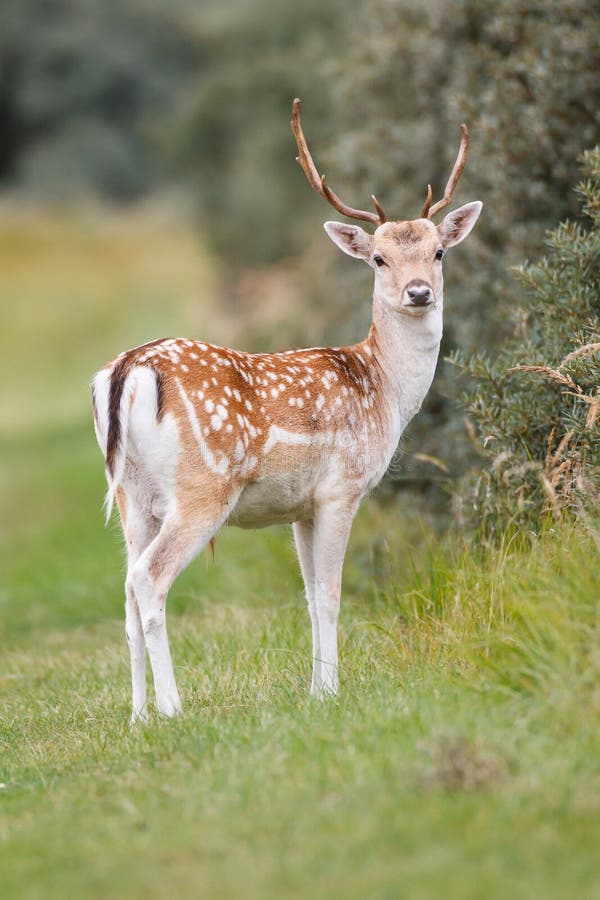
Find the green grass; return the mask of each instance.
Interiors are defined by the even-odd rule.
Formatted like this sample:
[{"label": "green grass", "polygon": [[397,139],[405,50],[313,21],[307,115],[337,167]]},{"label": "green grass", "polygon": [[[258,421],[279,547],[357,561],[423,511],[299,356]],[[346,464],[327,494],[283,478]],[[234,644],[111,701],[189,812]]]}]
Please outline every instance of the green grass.
[{"label": "green grass", "polygon": [[[0,533],[0,894],[1,898],[194,898],[254,900],[323,897],[348,900],[600,898],[600,574],[594,534],[562,529],[486,551],[438,539],[402,505],[369,500],[359,513],[347,557],[341,621],[341,695],[324,705],[310,701],[310,630],[290,535],[284,528],[256,532],[224,531],[218,540],[215,562],[205,553],[176,582],[169,600],[169,633],[184,706],[182,717],[129,729],[129,661],[123,634],[123,551],[116,521],[104,530],[100,508],[105,485],[90,422],[75,411],[66,417],[50,415],[62,394],[56,389],[37,420],[23,428],[16,417],[0,439],[2,510]],[[107,276],[94,259],[85,275],[115,279],[102,316],[110,320],[127,291],[111,267]],[[70,357],[65,337],[65,370],[78,373],[80,348]],[[87,337],[89,353],[103,343],[101,331]]]}]

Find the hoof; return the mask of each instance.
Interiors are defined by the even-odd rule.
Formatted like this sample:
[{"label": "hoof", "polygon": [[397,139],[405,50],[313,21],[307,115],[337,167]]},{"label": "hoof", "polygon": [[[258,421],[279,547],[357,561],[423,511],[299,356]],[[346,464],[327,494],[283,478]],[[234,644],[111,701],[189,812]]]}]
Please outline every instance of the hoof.
[{"label": "hoof", "polygon": [[143,725],[149,723],[150,717],[146,707],[145,706],[138,711],[133,711],[131,715],[130,721],[130,725],[132,728],[139,724]]},{"label": "hoof", "polygon": [[181,702],[178,696],[167,698],[160,701],[157,700],[157,711],[160,717],[167,718],[173,718],[181,714],[182,710]]}]

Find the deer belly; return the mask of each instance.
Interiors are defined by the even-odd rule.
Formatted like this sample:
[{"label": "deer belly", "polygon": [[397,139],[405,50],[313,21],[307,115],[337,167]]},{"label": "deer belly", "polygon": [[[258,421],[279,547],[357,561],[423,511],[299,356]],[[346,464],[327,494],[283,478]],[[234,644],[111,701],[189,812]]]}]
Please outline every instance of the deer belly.
[{"label": "deer belly", "polygon": [[306,479],[306,474],[298,473],[279,473],[261,478],[246,485],[228,519],[228,524],[244,528],[258,528],[276,524],[285,524],[309,517],[312,508],[313,484]]}]

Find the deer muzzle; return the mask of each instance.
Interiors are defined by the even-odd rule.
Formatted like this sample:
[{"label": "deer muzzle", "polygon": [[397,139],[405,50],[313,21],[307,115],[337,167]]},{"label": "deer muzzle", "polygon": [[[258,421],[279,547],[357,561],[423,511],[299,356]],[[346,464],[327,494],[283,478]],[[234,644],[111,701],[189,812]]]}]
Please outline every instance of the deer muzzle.
[{"label": "deer muzzle", "polygon": [[433,304],[434,298],[433,290],[427,282],[420,280],[413,280],[405,286],[402,296],[402,302],[404,306],[425,307]]}]

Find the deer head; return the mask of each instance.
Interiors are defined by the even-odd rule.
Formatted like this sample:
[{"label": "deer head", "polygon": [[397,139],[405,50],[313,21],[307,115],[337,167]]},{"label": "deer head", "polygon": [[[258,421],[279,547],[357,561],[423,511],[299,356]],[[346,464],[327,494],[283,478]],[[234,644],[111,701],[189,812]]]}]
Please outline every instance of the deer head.
[{"label": "deer head", "polygon": [[482,203],[478,201],[468,203],[449,213],[437,227],[432,221],[433,216],[450,203],[454,189],[466,164],[469,142],[468,129],[463,123],[459,152],[442,198],[432,206],[432,189],[428,184],[427,197],[419,219],[389,222],[380,202],[372,195],[375,212],[356,209],[345,204],[329,187],[324,176],[319,176],[300,124],[300,99],[294,99],[291,125],[299,150],[297,159],[312,187],[337,210],[348,217],[370,222],[376,226],[373,235],[357,225],[329,221],[323,224],[329,237],[348,255],[362,259],[375,270],[375,297],[386,306],[401,313],[419,317],[425,315],[431,309],[441,309],[443,301],[442,259],[448,249],[463,241],[473,228],[481,212]]}]

